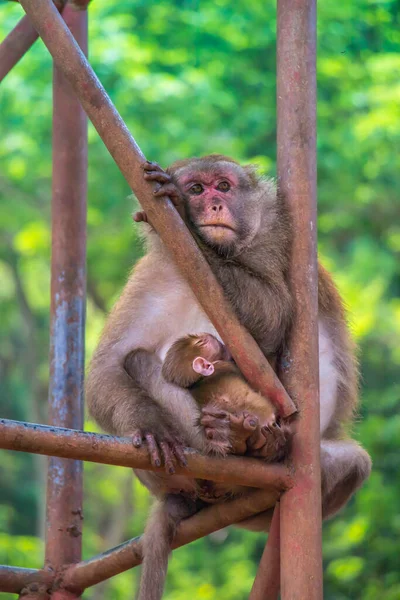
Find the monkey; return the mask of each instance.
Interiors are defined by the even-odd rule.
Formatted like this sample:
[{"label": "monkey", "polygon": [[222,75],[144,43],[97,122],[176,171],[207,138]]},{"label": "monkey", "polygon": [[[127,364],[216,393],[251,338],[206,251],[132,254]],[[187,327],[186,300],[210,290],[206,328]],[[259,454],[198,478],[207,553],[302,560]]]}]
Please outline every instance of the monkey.
[{"label": "monkey", "polygon": [[[241,374],[238,368],[232,360],[228,350],[216,337],[210,334],[188,335],[176,341],[167,352],[162,368],[162,374],[165,380],[181,387],[189,389],[198,404],[207,409],[203,412],[212,418],[217,414],[230,420],[230,436],[228,441],[223,435],[219,447],[215,446],[211,449],[224,456],[228,453],[246,455],[248,441],[252,451],[252,456],[255,456],[255,444],[261,445],[263,461],[272,462],[283,460],[289,449],[288,440],[292,433],[289,427],[276,419],[276,410],[272,403],[251,388]],[[212,435],[215,442],[219,441],[215,436],[216,432],[205,428],[205,435]]]},{"label": "monkey", "polygon": [[[195,481],[175,472],[175,464],[186,465],[183,447],[188,446],[202,452],[211,452],[214,432],[229,441],[230,423],[218,415],[210,416],[197,403],[189,391],[166,381],[162,375],[162,365],[169,348],[179,337],[202,331],[221,339],[178,270],[143,211],[134,217],[147,231],[147,253],[136,265],[120,297],[109,316],[91,362],[86,381],[86,397],[90,412],[102,428],[113,434],[131,436],[134,447],[147,446],[151,463],[156,466],[164,465],[164,472],[136,471],[137,476],[159,501],[149,522],[158,521],[164,529],[164,539],[172,539],[179,520],[199,510]],[[143,163],[144,180],[155,183],[154,197],[168,196],[183,219],[220,283],[239,320],[252,335],[267,358],[279,373],[293,322],[294,304],[288,278],[292,239],[296,234],[292,227],[288,205],[272,179],[260,177],[253,166],[242,166],[233,159],[219,154],[176,161],[165,171],[155,163]],[[342,300],[328,272],[319,264],[318,285],[319,316],[320,421],[323,518],[331,517],[341,509],[369,475],[372,461],[367,452],[350,437],[350,429],[358,403],[358,371],[355,349],[350,337]],[[145,531],[143,574],[139,600],[156,600],[161,598],[168,558],[169,544],[160,549]],[[237,524],[256,531],[268,530],[270,515],[269,511]],[[259,448],[247,447],[247,455],[259,454]]]}]

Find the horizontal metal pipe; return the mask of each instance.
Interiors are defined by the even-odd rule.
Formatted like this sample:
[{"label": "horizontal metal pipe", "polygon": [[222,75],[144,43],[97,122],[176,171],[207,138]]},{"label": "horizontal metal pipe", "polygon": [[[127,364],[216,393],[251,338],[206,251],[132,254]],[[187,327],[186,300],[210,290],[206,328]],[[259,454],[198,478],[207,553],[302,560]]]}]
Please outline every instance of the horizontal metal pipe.
[{"label": "horizontal metal pipe", "polygon": [[[92,462],[158,471],[163,469],[152,466],[146,449],[135,449],[130,438],[122,438],[70,429],[0,419],[0,448],[66,458],[84,460]],[[279,464],[266,465],[257,459],[235,457],[223,458],[215,458],[201,455],[188,448],[185,453],[188,461],[188,468],[176,467],[176,473],[183,473],[188,477],[207,479],[258,488],[268,488],[272,486],[283,491],[292,485],[292,478],[286,466]]]},{"label": "horizontal metal pipe", "polygon": [[45,584],[51,585],[55,575],[51,571],[20,568],[0,565],[0,592],[5,592],[18,594],[23,588],[32,583]]},{"label": "horizontal metal pipe", "polygon": [[279,408],[281,415],[287,417],[296,412],[296,408],[253,338],[239,322],[209,266],[190,233],[168,198],[154,199],[153,186],[143,179],[142,165],[145,158],[98,79],[50,0],[21,0],[21,4],[37,29],[59,68],[69,80],[88,115],[115,161],[142,205],[182,274],[188,282],[201,305],[228,347],[242,372],[251,385],[272,401]]},{"label": "horizontal metal pipe", "polygon": [[[278,492],[259,490],[250,490],[245,496],[205,508],[194,516],[181,522],[173,545],[175,549],[223,528],[269,509],[274,505],[279,496]],[[83,589],[96,584],[140,564],[142,560],[141,545],[141,538],[135,538],[90,560],[70,566],[65,572],[62,578],[62,587],[75,590]]]}]

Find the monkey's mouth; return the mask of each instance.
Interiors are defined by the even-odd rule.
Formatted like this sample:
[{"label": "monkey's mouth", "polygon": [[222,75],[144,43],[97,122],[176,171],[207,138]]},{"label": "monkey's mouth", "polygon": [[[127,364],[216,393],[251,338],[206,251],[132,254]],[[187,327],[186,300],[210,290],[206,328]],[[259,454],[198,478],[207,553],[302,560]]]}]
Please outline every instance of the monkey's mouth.
[{"label": "monkey's mouth", "polygon": [[233,227],[226,224],[218,223],[210,223],[206,224],[202,224],[197,226],[200,228],[205,228],[224,229],[229,230],[235,232],[235,230]]}]

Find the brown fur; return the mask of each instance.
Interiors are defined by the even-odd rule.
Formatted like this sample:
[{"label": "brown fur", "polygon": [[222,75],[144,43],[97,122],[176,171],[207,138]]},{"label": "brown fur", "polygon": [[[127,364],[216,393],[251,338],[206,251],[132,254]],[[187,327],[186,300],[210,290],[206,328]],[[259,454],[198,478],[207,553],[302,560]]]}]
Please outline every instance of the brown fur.
[{"label": "brown fur", "polygon": [[[182,443],[202,451],[207,451],[206,427],[197,425],[201,417],[199,407],[189,391],[164,381],[161,372],[163,359],[172,342],[185,335],[201,331],[216,334],[185,281],[181,277],[157,235],[148,225],[142,225],[148,229],[148,253],[136,266],[121,296],[109,318],[90,367],[86,385],[87,400],[91,413],[105,430],[121,435],[153,434],[157,443],[165,442],[170,450]],[[254,337],[267,357],[278,363],[291,328],[293,303],[287,280],[287,274],[293,233],[285,200],[277,194],[273,181],[259,178],[252,167],[242,167],[235,161],[219,154],[174,163],[168,170],[178,191],[172,199],[183,211],[187,224],[219,280],[239,319]],[[327,428],[322,433],[321,451],[323,507],[324,516],[330,516],[344,505],[369,474],[371,465],[369,456],[359,445],[346,437],[357,403],[357,367],[340,297],[328,273],[321,266],[319,278],[320,329],[329,338],[337,380],[335,404]],[[193,482],[180,476],[138,471],[138,476],[153,493],[162,498],[170,492],[186,497],[197,493]],[[196,181],[222,177],[235,181],[226,196],[206,183],[200,201],[184,183],[188,177]],[[219,222],[233,224],[233,230],[204,228],[202,222],[217,214]],[[268,513],[245,523],[245,527],[261,529],[268,527]],[[159,600],[163,582],[160,577],[156,593],[141,596],[141,600]],[[155,181],[160,177],[147,163],[144,178]],[[148,561],[157,560],[154,553]],[[165,183],[165,175],[159,193]]]}]

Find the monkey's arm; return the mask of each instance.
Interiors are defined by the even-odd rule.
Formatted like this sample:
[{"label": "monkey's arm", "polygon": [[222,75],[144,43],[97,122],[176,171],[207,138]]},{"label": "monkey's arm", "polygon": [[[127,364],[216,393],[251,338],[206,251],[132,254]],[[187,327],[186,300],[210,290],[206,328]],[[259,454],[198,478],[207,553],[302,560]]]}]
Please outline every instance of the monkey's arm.
[{"label": "monkey's arm", "polygon": [[200,411],[197,403],[189,391],[166,381],[162,374],[162,363],[155,354],[143,349],[138,349],[130,353],[125,360],[125,369],[136,382],[140,388],[144,390],[163,408],[173,417],[174,424],[181,431],[188,446],[193,447],[201,451],[205,449],[206,440],[202,428],[195,425],[199,421]]},{"label": "monkey's arm", "polygon": [[282,275],[259,277],[239,267],[233,267],[229,269],[218,269],[218,265],[213,265],[213,269],[217,271],[217,275],[222,284],[226,294],[234,309],[240,321],[248,330],[257,342],[266,357],[274,356],[281,349],[282,343],[291,325],[293,310],[293,302],[287,284]]},{"label": "monkey's arm", "polygon": [[183,448],[187,443],[183,434],[166,410],[161,406],[142,388],[134,381],[122,367],[115,364],[106,364],[95,355],[86,383],[86,396],[90,412],[103,429],[113,434],[132,437],[133,444],[138,448],[146,441],[151,461],[154,466],[160,466],[163,462],[168,472],[174,472],[173,462],[176,457],[181,465],[186,465],[186,460],[183,453]]}]

